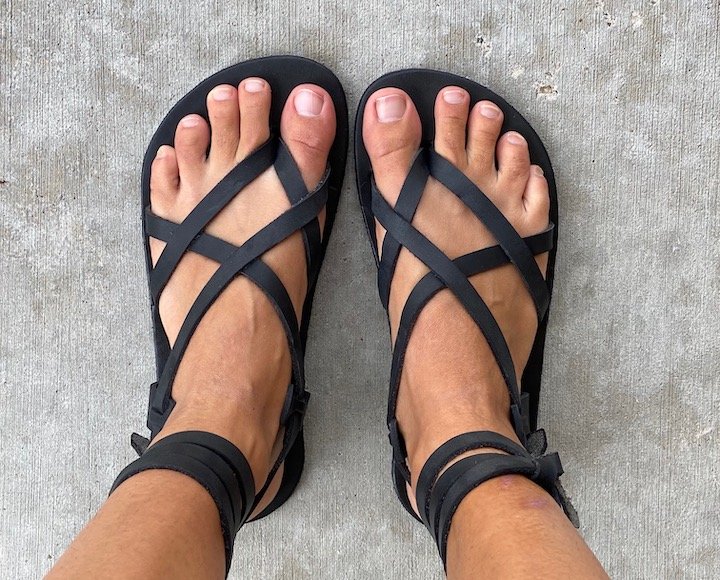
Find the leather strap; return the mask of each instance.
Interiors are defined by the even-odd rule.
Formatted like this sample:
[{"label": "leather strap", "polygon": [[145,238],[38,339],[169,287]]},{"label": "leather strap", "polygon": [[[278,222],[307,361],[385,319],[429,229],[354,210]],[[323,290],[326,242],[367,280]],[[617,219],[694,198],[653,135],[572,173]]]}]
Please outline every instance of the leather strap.
[{"label": "leather strap", "polygon": [[[445,564],[447,541],[453,516],[465,496],[485,481],[503,475],[515,474],[527,477],[545,489],[564,510],[573,524],[578,527],[577,514],[558,481],[564,470],[557,453],[544,455],[544,433],[538,436],[542,438],[542,453],[536,455],[501,434],[485,431],[462,434],[448,441],[432,454],[423,467],[417,483],[416,498],[421,519],[435,539],[441,558]],[[458,457],[468,452],[485,448],[501,451],[505,453],[477,453],[451,463]]]},{"label": "leather strap", "polygon": [[182,227],[166,246],[152,270],[150,277],[150,291],[153,304],[157,303],[161,293],[185,252],[194,239],[240,191],[272,165],[277,151],[277,140],[272,138],[238,164],[205,196],[182,222]]},{"label": "leather strap", "polygon": [[[274,272],[259,259],[267,250],[281,242],[296,231],[310,226],[305,249],[311,254],[319,252],[320,246],[316,244],[313,223],[326,203],[328,194],[327,183],[328,171],[314,191],[308,192],[285,145],[275,139],[275,146],[269,149],[278,153],[276,163],[288,189],[286,193],[292,204],[290,209],[262,229],[239,247],[204,233],[196,233],[187,244],[183,243],[184,251],[195,251],[219,262],[220,266],[202,290],[191,307],[174,344],[167,357],[158,381],[151,386],[148,416],[148,425],[153,437],[162,427],[174,406],[171,396],[171,387],[180,362],[194,331],[207,310],[232,280],[239,275],[244,275],[255,282],[271,301],[283,324],[292,356],[294,393],[302,400],[305,385],[302,345],[299,335],[298,320],[287,292]],[[167,242],[160,259],[171,245],[175,247],[178,239],[187,239],[187,219],[180,224],[175,224],[154,215],[146,209],[146,234]],[[218,187],[227,180],[234,184],[245,182],[235,168],[212,191],[224,192],[226,187]],[[204,219],[197,218],[196,223],[210,222],[209,208],[205,208]],[[217,215],[230,201],[213,205]],[[297,434],[298,429],[290,429],[290,433]],[[241,194],[237,189],[235,195]]]},{"label": "leather strap", "polygon": [[251,468],[241,451],[229,441],[212,433],[197,431],[186,431],[167,436],[149,447],[140,458],[128,465],[117,477],[111,488],[110,495],[125,481],[134,475],[151,469],[164,469],[178,472],[192,478],[208,491],[218,508],[226,555],[226,574],[230,571],[235,535],[248,518],[255,503],[255,486]]}]

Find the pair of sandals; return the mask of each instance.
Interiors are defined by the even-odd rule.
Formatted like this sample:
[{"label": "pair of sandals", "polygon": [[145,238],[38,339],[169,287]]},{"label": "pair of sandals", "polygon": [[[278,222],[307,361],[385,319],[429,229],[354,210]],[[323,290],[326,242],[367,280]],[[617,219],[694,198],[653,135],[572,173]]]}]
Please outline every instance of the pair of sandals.
[{"label": "pair of sandals", "polygon": [[[328,243],[343,181],[348,144],[348,111],[341,83],[329,69],[311,60],[289,55],[256,59],[232,66],[203,81],[174,106],[156,131],[144,156],[142,179],[143,231],[152,310],[158,382],[151,384],[147,422],[151,439],[133,433],[131,442],[140,457],[124,469],[113,484],[111,493],[126,479],[148,469],[172,469],[194,478],[210,493],[219,510],[226,555],[226,570],[230,569],[235,535],[243,524],[269,515],[289,498],[300,480],[304,462],[303,420],[310,393],[305,390],[304,353],[315,286]],[[547,490],[577,527],[577,516],[558,480],[563,471],[557,454],[546,454],[545,431],[536,428],[539,392],[557,238],[557,197],[551,164],[543,144],[528,122],[500,97],[473,81],[445,72],[416,69],[390,73],[372,83],[360,101],[355,134],[355,168],[361,208],[378,269],[378,288],[386,310],[396,261],[403,246],[431,270],[415,285],[404,306],[393,353],[388,413],[389,437],[392,449],[392,474],[396,492],[404,508],[431,531],[444,563],[452,516],[465,495],[485,481],[504,474],[523,474]],[[195,431],[175,433],[148,447],[173,411],[172,384],[186,347],[204,314],[235,277],[246,276],[269,297],[285,329],[292,360],[292,375],[280,421],[284,431],[282,448],[264,485],[257,491],[250,467],[242,452],[226,439],[211,433]],[[404,442],[395,415],[404,354],[418,314],[438,291],[447,288],[456,296],[486,337],[510,393],[510,417],[521,445],[497,433],[482,431],[462,434],[446,442],[430,456],[419,474],[416,489],[416,513],[408,495],[410,476]],[[218,84],[238,85],[246,77],[261,77],[271,85],[273,98],[270,116],[271,138],[229,172],[179,224],[155,216],[150,209],[150,165],[161,144],[173,145],[175,128],[184,116],[194,113],[207,118],[206,96]],[[522,239],[496,206],[459,169],[433,150],[435,95],[448,84],[466,88],[473,104],[481,100],[493,101],[504,111],[504,131],[519,131],[528,142],[532,162],[543,168],[551,192],[550,227],[542,233]],[[377,190],[362,136],[363,114],[368,97],[385,86],[403,89],[414,102],[422,122],[422,142],[394,208]],[[293,88],[302,83],[314,83],[325,89],[333,100],[338,123],[325,175],[314,191],[308,191],[289,150],[278,136],[282,106]],[[506,340],[492,314],[470,282],[470,276],[510,263],[516,266],[535,304],[539,326],[529,361],[521,378],[517,378]],[[430,175],[459,197],[496,238],[498,244],[451,260],[411,224]],[[246,186],[273,165],[292,206],[239,247],[206,233],[205,228]],[[185,252],[195,252],[220,264],[193,304],[171,349],[158,309],[160,295]],[[300,324],[288,294],[278,277],[261,259],[264,253],[300,229],[307,259],[308,289]],[[278,494],[253,520],[249,520],[281,466],[285,465]],[[153,267],[149,245],[150,237],[167,243],[157,262]],[[547,274],[544,279],[534,256],[549,252]],[[387,230],[380,253],[375,236],[375,219]],[[485,447],[505,452],[473,454],[456,461],[459,456]],[[321,238],[318,215],[326,207],[325,235]]]}]

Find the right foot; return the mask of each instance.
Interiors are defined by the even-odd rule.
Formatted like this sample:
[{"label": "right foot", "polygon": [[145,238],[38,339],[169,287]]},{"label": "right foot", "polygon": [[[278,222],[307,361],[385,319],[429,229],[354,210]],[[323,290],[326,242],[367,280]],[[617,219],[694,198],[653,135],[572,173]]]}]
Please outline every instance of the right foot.
[{"label": "right foot", "polygon": [[[494,431],[518,441],[509,417],[510,398],[506,386],[485,338],[464,308],[447,288],[436,294],[419,315],[407,347],[398,393],[397,420],[406,443],[412,490],[427,459],[441,444],[462,433],[484,430]],[[509,132],[500,137],[503,115],[496,105],[488,101],[479,102],[469,112],[470,94],[458,87],[444,87],[435,102],[436,150],[466,174],[494,203],[523,238],[546,230],[549,219],[549,187],[540,167],[531,165],[527,142],[519,133]],[[394,205],[420,143],[422,125],[411,98],[398,88],[383,88],[368,98],[364,117],[363,136],[378,188],[390,205]],[[522,376],[538,328],[534,304],[514,266],[509,264],[469,279],[495,317],[508,343],[518,377]],[[492,235],[455,195],[430,177],[412,224],[451,258],[497,244]],[[402,308],[413,287],[429,269],[406,249],[401,249],[392,283],[388,309],[393,343],[396,336]],[[547,254],[535,257],[543,274],[547,265]],[[376,223],[379,249],[386,231]]]},{"label": "right foot", "polygon": [[[280,414],[291,378],[291,361],[286,336],[276,312],[264,293],[244,276],[239,276],[226,288],[203,317],[186,350],[172,386],[172,397],[177,403],[155,441],[178,431],[201,430],[224,436],[242,451],[251,466],[257,490],[262,486],[280,449]],[[200,115],[190,115],[181,120],[176,131],[174,145],[160,147],[151,169],[151,204],[154,214],[179,224],[226,173],[269,138],[270,84],[259,78],[247,78],[237,88],[226,84],[214,88],[207,97],[210,125]],[[308,189],[312,190],[322,178],[335,133],[334,103],[326,91],[316,85],[301,85],[292,91],[283,109],[280,133],[298,165]],[[209,224],[206,232],[239,246],[291,206],[273,167],[254,180]],[[182,259],[160,297],[159,308],[164,329],[172,345],[194,300],[219,265],[200,255],[188,252]],[[307,288],[305,250],[299,231],[264,254],[262,260],[271,267],[286,287],[299,321]],[[165,244],[151,238],[151,257],[156,263]],[[282,476],[280,472],[256,513],[271,500]],[[323,227],[324,209],[319,219]]]}]

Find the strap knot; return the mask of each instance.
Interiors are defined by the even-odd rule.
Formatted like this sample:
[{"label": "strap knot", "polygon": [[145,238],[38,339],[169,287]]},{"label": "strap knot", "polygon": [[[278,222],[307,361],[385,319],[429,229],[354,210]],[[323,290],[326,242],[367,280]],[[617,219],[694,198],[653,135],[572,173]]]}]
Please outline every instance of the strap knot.
[{"label": "strap knot", "polygon": [[530,478],[535,482],[539,483],[544,487],[554,486],[555,483],[563,473],[563,468],[558,453],[554,453],[545,455],[533,459],[536,467],[536,473]]}]

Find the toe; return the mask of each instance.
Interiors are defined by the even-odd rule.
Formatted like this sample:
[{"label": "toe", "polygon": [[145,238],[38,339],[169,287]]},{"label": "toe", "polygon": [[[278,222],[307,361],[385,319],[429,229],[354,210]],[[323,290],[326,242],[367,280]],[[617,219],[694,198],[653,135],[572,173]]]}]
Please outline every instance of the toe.
[{"label": "toe", "polygon": [[442,88],[436,99],[434,112],[435,120],[435,134],[434,147],[436,151],[457,166],[464,170],[467,163],[466,142],[469,102],[469,94],[463,88],[452,86]]},{"label": "toe", "polygon": [[175,147],[178,163],[180,180],[191,185],[200,182],[204,176],[204,168],[210,136],[209,124],[199,115],[193,114],[185,117],[179,123],[175,136]]},{"label": "toe", "polygon": [[498,173],[498,190],[504,195],[520,196],[524,192],[530,172],[530,161],[527,141],[519,132],[509,131],[502,136],[498,142],[497,149]]},{"label": "toe", "polygon": [[208,160],[211,165],[219,165],[226,166],[234,157],[238,146],[240,114],[238,104],[237,90],[230,85],[219,85],[210,92],[207,98],[208,115],[210,120],[211,132],[211,142]]},{"label": "toe", "polygon": [[175,150],[168,145],[164,145],[159,148],[155,158],[152,163],[150,178],[150,198],[153,211],[161,215],[166,213],[172,206],[175,200],[178,191],[179,181],[178,165]]},{"label": "toe", "polygon": [[[175,150],[166,144],[159,148],[151,166],[150,183],[150,197],[151,209],[156,215],[173,220],[179,185],[178,163]],[[153,264],[156,262],[166,243],[150,237],[150,247]]]},{"label": "toe", "polygon": [[542,168],[536,165],[531,165],[530,174],[523,196],[523,202],[526,212],[526,217],[533,227],[531,228],[538,230],[547,226],[549,219],[549,210],[550,204],[548,183],[544,175]]},{"label": "toe", "polygon": [[335,136],[336,120],[333,101],[325,90],[315,85],[306,84],[297,86],[290,94],[283,109],[281,120],[281,135],[298,165],[308,189],[313,189],[324,175],[329,151]]},{"label": "toe", "polygon": [[236,159],[240,161],[266,142],[270,135],[269,122],[269,116],[271,104],[271,90],[269,84],[261,78],[252,77],[243,80],[239,87],[240,117],[241,121],[239,146],[236,153]]},{"label": "toe", "polygon": [[413,102],[406,93],[396,88],[384,88],[370,96],[365,107],[363,122],[363,140],[372,165],[374,177],[380,191],[389,202],[394,205],[420,144],[422,132],[420,119]]},{"label": "toe", "polygon": [[473,172],[479,174],[474,177],[484,177],[493,182],[497,179],[495,156],[497,143],[503,120],[503,114],[499,107],[490,101],[481,101],[474,106],[470,114],[468,134],[468,156]]}]

